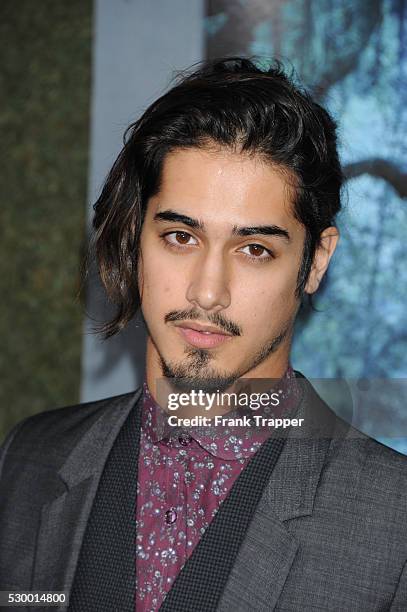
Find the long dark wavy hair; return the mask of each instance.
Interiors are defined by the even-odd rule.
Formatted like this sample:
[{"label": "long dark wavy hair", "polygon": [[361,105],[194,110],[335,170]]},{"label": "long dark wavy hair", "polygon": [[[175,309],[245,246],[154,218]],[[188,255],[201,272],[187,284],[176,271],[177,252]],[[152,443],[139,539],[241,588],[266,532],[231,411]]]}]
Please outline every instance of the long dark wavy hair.
[{"label": "long dark wavy hair", "polygon": [[108,297],[117,307],[115,317],[97,329],[106,339],[120,331],[134,317],[140,306],[137,269],[139,258],[140,235],[148,201],[159,189],[163,160],[169,152],[179,148],[204,147],[210,143],[261,156],[292,178],[293,190],[293,214],[304,227],[306,234],[296,290],[297,297],[302,297],[320,235],[324,229],[335,224],[335,218],[341,207],[340,193],[343,177],[337,151],[336,124],[327,111],[314,101],[311,95],[286,74],[280,62],[274,60],[265,68],[246,58],[233,57],[208,61],[201,64],[197,70],[183,74],[169,91],[154,102],[135,123],[131,124],[125,132],[124,145],[107,177],[100,196],[94,206],[93,233],[83,270],[84,280],[89,269],[89,262],[95,257],[100,277]]}]

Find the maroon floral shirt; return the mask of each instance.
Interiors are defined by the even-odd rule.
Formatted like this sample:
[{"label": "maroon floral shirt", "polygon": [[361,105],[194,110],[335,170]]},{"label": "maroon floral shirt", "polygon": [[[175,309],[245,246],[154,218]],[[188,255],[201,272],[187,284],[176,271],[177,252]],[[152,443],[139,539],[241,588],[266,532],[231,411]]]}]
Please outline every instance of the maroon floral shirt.
[{"label": "maroon floral shirt", "polygon": [[[137,581],[136,612],[152,612],[158,610],[177,576],[215,515],[239,474],[264,441],[271,435],[272,428],[212,427],[194,427],[188,430],[168,426],[166,413],[153,399],[144,380],[143,386],[142,421],[138,470],[136,525],[136,575]],[[290,365],[279,383],[280,402],[270,415],[269,408],[257,410],[256,414],[278,416],[291,410],[298,402],[298,389],[295,384],[295,375]]]}]

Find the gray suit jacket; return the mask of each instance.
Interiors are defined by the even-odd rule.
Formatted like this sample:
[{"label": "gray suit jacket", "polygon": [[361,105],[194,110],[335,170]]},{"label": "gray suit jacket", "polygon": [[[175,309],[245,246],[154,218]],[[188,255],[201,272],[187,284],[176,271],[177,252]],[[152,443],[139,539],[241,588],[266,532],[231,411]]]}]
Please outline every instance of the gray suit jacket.
[{"label": "gray suit jacket", "polygon": [[[362,612],[407,611],[407,458],[360,433],[336,417],[308,383],[298,416],[305,418],[304,427],[290,431],[274,468],[263,485],[257,479],[266,462],[249,464],[232,488],[231,503],[224,503],[174,584],[163,605],[162,610],[205,612],[246,612],[287,611]],[[103,473],[110,453],[119,439],[130,414],[136,414],[134,430],[140,427],[141,388],[134,392],[95,402],[49,411],[26,419],[11,432],[2,447],[0,461],[0,590],[71,590],[91,513],[100,492]],[[114,604],[89,600],[88,610],[134,610],[118,592]],[[238,501],[258,495],[258,500],[248,516]],[[233,525],[241,540],[234,550],[228,525]],[[138,438],[135,434],[133,463],[138,454]],[[224,577],[221,571],[223,562],[228,564]],[[126,567],[134,567],[132,558]]]}]

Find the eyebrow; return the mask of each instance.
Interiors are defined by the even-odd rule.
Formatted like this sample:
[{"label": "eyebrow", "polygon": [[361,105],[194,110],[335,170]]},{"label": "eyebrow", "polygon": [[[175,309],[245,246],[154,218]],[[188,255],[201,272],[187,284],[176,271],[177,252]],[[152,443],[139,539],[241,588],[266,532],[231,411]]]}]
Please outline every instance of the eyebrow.
[{"label": "eyebrow", "polygon": [[[271,225],[249,226],[238,226],[234,225],[232,229],[232,235],[237,236],[265,235],[270,236],[276,236],[282,238],[287,242],[291,242],[291,237],[288,231],[285,229],[273,224]],[[205,224],[201,221],[175,211],[170,209],[155,213],[154,221],[175,222],[182,223],[192,228],[205,232]]]}]

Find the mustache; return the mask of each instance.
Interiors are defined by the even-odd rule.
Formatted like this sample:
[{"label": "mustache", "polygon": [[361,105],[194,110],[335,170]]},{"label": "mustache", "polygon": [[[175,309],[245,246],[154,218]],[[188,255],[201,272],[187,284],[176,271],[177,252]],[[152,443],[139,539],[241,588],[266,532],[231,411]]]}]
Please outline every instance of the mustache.
[{"label": "mustache", "polygon": [[198,323],[210,323],[217,326],[222,330],[235,336],[242,336],[242,330],[239,325],[226,319],[221,313],[213,313],[205,318],[195,309],[190,310],[172,311],[165,315],[164,320],[165,322],[182,321],[186,320],[188,321],[192,320]]}]

